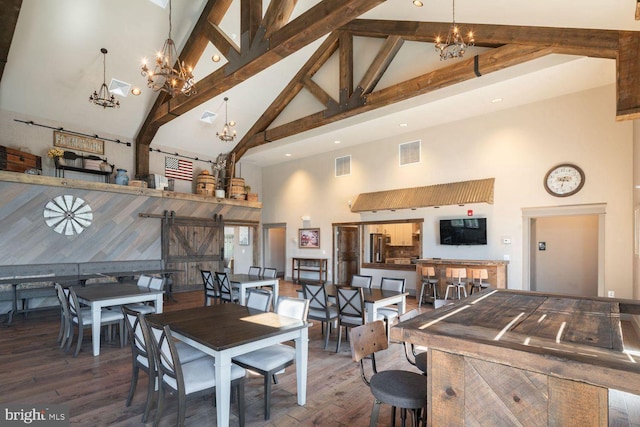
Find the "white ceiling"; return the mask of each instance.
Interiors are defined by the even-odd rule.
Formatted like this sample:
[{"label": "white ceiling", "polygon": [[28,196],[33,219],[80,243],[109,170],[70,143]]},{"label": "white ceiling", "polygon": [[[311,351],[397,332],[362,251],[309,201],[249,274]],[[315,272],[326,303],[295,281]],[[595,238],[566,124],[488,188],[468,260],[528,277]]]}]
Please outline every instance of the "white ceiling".
[{"label": "white ceiling", "polygon": [[[139,70],[142,57],[151,57],[161,46],[168,33],[168,11],[147,0],[24,0],[0,87],[0,108],[29,116],[42,118],[79,131],[114,135],[131,141],[135,138],[157,95],[147,88]],[[616,82],[614,61],[554,55],[425,95],[250,150],[242,160],[260,165],[269,165],[442,123]],[[229,118],[237,121],[238,140],[243,136],[322,41],[319,40],[241,84],[161,127],[151,146],[169,148],[178,152],[212,158],[231,149],[231,145],[219,142],[214,134],[222,128],[224,117],[223,97],[229,96]],[[457,0],[456,5],[456,22],[608,29],[640,30],[640,24],[634,20],[636,0],[535,1],[505,0]],[[371,19],[438,21],[448,22],[451,18],[451,0],[429,0],[423,8],[414,7],[410,0],[389,0],[362,16]],[[406,42],[380,85],[386,85],[442,65],[430,44]],[[112,77],[142,88],[142,96],[120,97],[121,109],[107,110],[89,104],[87,97],[102,84],[102,47],[107,48],[107,85]],[[173,38],[181,48],[206,2],[202,0],[173,0]],[[302,93],[279,121],[312,113],[322,107],[310,96]],[[355,42],[358,52],[354,73],[361,75],[376,51],[375,41],[359,40]],[[215,63],[209,59],[217,50],[210,44],[193,71],[197,81],[225,62]],[[235,0],[220,27],[232,37],[239,32],[239,0]],[[336,78],[328,61],[327,71],[318,73],[314,79],[334,96]],[[298,0],[294,18],[315,4],[319,0]],[[219,113],[213,124],[201,122],[199,118],[205,110]],[[492,104],[491,99],[502,97],[504,102]]]}]

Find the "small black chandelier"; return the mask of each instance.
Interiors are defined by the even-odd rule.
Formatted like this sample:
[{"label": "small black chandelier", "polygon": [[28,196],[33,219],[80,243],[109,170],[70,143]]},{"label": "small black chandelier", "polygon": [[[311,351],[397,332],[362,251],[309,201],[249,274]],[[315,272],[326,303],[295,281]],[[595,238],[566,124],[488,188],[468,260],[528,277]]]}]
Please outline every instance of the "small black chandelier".
[{"label": "small black chandelier", "polygon": [[110,94],[108,88],[106,84],[106,55],[108,52],[106,48],[101,48],[100,51],[103,55],[103,82],[99,90],[100,91],[95,91],[90,95],[89,100],[91,102],[106,109],[107,108],[119,108],[120,104],[113,94]]}]

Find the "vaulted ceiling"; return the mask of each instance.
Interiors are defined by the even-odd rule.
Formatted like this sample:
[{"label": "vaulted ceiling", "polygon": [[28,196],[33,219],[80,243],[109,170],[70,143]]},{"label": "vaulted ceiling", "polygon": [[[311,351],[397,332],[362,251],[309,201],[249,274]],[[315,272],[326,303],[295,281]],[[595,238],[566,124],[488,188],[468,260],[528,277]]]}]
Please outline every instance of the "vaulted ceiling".
[{"label": "vaulted ceiling", "polygon": [[[640,26],[636,20],[636,0],[582,1],[579,12],[568,2],[545,0],[523,4],[504,0],[457,0],[456,20],[464,31],[474,30],[476,47],[470,48],[464,58],[440,61],[433,47],[434,35],[446,33],[451,21],[451,1],[434,0],[417,9],[409,0],[173,0],[173,36],[186,63],[194,64],[198,94],[173,98],[147,90],[139,73],[140,58],[157,50],[166,36],[169,12],[146,0],[57,0],[51,3],[34,0],[1,0],[0,61],[0,108],[128,138],[137,143],[137,170],[143,174],[148,167],[149,145],[214,158],[218,153],[232,151],[237,158],[263,165],[289,160],[282,154],[293,152],[293,158],[333,149],[337,138],[350,145],[384,137],[386,132],[400,133],[397,122],[409,123],[405,131],[456,119],[616,82],[618,98],[614,118],[636,118],[640,107]],[[122,98],[119,111],[91,110],[85,99],[101,83],[102,47],[108,48],[107,75],[143,88],[142,96]],[[229,114],[238,124],[238,140],[222,144],[215,136],[224,123],[224,96],[229,96]],[[212,125],[197,120],[206,109],[219,115]],[[491,98],[504,97],[502,105],[490,104]],[[214,53],[223,57],[219,63],[210,60]]]}]

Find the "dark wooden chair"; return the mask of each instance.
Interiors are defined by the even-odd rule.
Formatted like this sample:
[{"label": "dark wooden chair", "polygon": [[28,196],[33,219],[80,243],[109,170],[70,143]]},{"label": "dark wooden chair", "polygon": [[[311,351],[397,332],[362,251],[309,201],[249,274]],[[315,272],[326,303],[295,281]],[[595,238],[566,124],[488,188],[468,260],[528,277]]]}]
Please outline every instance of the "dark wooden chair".
[{"label": "dark wooden chair", "polygon": [[[273,383],[277,383],[276,374],[283,370],[294,363],[296,355],[295,347],[285,344],[277,344],[237,356],[233,359],[234,363],[264,376],[264,420],[270,420],[270,414],[271,390],[272,386],[271,381],[273,378]],[[307,300],[289,297],[279,297],[276,309],[276,313],[289,317],[306,320],[308,311],[309,304]]]},{"label": "dark wooden chair", "polygon": [[[185,362],[181,359],[169,326],[164,326],[155,323],[149,319],[147,323],[149,330],[155,356],[158,376],[158,404],[153,425],[157,426],[162,416],[165,397],[165,389],[169,389],[171,393],[176,393],[178,402],[177,426],[184,427],[187,397],[205,394],[212,394],[215,389],[215,372],[213,359],[208,356]],[[232,363],[231,372],[231,386],[238,396],[238,407],[240,426],[244,426],[244,382],[246,370]]]},{"label": "dark wooden chair", "polygon": [[358,287],[336,287],[337,292],[338,314],[338,338],[336,348],[336,354],[340,351],[342,332],[342,326],[348,334],[348,328],[359,326],[365,324],[365,311],[363,293],[362,288]]},{"label": "dark wooden chair", "polygon": [[[308,319],[317,320],[322,323],[323,333],[326,332],[324,348],[326,349],[328,345],[328,341],[332,324],[337,324],[338,316],[337,308],[329,304],[326,291],[324,284],[315,284],[303,283],[304,298],[309,300],[309,308]],[[325,323],[327,326],[325,331],[324,327]]]},{"label": "dark wooden chair", "polygon": [[239,302],[239,292],[231,286],[228,276],[226,272],[215,272],[215,278],[218,284],[220,292],[220,297],[222,302],[228,303],[235,302]]},{"label": "dark wooden chair", "polygon": [[201,274],[203,282],[204,290],[204,306],[211,305],[212,301],[221,302],[221,297],[220,290],[217,282],[214,278],[212,272],[208,270],[201,270]]},{"label": "dark wooden chair", "polygon": [[[374,397],[374,401],[370,419],[370,427],[376,427],[381,403],[392,405],[392,418],[395,426],[395,418],[396,408],[401,408],[401,417],[404,425],[408,409],[413,415],[413,426],[418,427],[421,421],[426,426],[427,379],[419,373],[401,370],[389,370],[377,372],[375,353],[388,348],[388,343],[385,330],[384,322],[376,321],[351,329],[350,336],[351,355],[354,361],[359,363],[361,376],[364,383],[368,385]],[[368,377],[363,360],[370,360],[372,376]]]}]

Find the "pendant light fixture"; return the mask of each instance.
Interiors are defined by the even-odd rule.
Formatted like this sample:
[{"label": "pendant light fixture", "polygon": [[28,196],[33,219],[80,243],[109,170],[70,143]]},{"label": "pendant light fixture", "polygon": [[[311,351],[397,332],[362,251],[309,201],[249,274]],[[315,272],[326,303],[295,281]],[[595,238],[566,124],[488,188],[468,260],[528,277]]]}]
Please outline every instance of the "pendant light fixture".
[{"label": "pendant light fixture", "polygon": [[94,92],[89,96],[89,101],[96,105],[103,107],[104,109],[109,108],[119,108],[120,104],[113,94],[110,94],[108,88],[106,84],[106,55],[108,52],[106,48],[101,48],[100,51],[103,55],[103,82],[99,90]]},{"label": "pendant light fixture", "polygon": [[143,62],[141,74],[147,78],[147,85],[154,91],[164,91],[173,97],[180,92],[187,96],[196,93],[195,82],[192,72],[192,67],[185,65],[184,61],[180,61],[177,52],[175,44],[171,37],[172,25],[172,9],[171,0],[169,0],[169,35],[165,42],[161,51],[157,53],[153,71],[149,69],[145,59]]},{"label": "pendant light fixture", "polygon": [[445,60],[451,58],[462,58],[467,48],[474,46],[474,40],[471,30],[468,34],[468,42],[466,42],[460,33],[459,29],[455,22],[455,0],[452,0],[453,7],[452,22],[447,35],[446,40],[442,40],[440,36],[436,37],[435,42],[435,46],[436,52],[438,52],[440,56],[440,60]]},{"label": "pendant light fixture", "polygon": [[237,122],[228,120],[228,97],[224,97],[225,107],[225,123],[222,132],[217,132],[217,135],[220,140],[224,142],[230,142],[235,139],[237,134],[235,130],[230,129],[235,126]]}]

